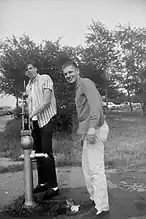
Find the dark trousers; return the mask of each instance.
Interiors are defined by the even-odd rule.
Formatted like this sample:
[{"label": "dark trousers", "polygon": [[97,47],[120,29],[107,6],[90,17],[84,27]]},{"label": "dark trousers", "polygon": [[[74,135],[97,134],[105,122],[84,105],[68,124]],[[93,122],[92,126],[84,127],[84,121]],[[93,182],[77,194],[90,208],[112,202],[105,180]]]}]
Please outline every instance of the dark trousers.
[{"label": "dark trousers", "polygon": [[48,154],[48,158],[37,158],[37,164],[38,180],[38,184],[43,184],[48,183],[49,187],[51,188],[56,187],[58,186],[57,181],[56,173],[54,155],[53,157],[52,143],[53,131],[53,127],[52,120],[51,120],[43,127],[41,128],[40,129],[37,121],[33,121],[33,128],[32,135],[34,139],[34,149],[36,152],[37,153],[46,153]]}]

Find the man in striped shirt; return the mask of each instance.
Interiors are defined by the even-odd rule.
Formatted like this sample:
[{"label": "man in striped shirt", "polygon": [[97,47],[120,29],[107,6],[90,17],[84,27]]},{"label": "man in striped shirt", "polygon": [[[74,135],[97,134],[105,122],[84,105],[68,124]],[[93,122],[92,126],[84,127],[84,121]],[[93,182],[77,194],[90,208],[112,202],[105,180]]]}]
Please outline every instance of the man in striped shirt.
[{"label": "man in striped shirt", "polygon": [[53,196],[57,195],[59,191],[57,181],[55,166],[55,162],[53,154],[52,146],[53,126],[52,119],[56,112],[56,101],[54,93],[53,83],[49,75],[44,74],[42,75],[38,74],[36,65],[32,62],[28,62],[26,68],[25,75],[29,77],[29,81],[26,88],[26,91],[28,95],[28,106],[30,119],[32,120],[32,135],[34,139],[34,149],[36,153],[46,153],[49,155],[48,158],[37,158],[38,185],[36,187],[33,191],[35,193],[47,191],[49,196]]}]

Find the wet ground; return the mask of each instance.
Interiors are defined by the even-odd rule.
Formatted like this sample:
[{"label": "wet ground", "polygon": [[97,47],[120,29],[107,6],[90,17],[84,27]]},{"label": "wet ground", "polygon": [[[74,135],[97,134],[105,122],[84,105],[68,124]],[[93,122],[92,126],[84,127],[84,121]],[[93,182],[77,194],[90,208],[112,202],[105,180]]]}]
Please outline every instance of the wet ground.
[{"label": "wet ground", "polygon": [[[146,174],[143,167],[143,169],[136,172],[132,172],[118,173],[114,170],[108,170],[107,173],[108,185],[109,195],[110,209],[110,213],[102,217],[104,219],[138,219],[142,219],[146,218]],[[94,206],[89,200],[89,196],[86,189],[83,176],[82,171],[80,167],[67,167],[65,168],[58,168],[57,174],[60,187],[60,196],[56,197],[56,199],[61,199],[70,198],[74,200],[78,204],[82,207],[81,208],[78,214],[73,216],[67,216],[59,215],[58,217],[42,216],[45,218],[63,218],[61,219],[70,218],[79,218],[77,219],[85,218],[98,218],[89,210]],[[9,173],[0,175],[0,206],[2,210],[6,203],[7,204],[12,202],[15,198],[23,194],[24,189],[23,178],[23,172],[18,172],[16,173]],[[34,170],[34,180],[36,183],[36,173]],[[5,216],[6,219],[13,217]],[[39,214],[38,218],[43,218]]]}]

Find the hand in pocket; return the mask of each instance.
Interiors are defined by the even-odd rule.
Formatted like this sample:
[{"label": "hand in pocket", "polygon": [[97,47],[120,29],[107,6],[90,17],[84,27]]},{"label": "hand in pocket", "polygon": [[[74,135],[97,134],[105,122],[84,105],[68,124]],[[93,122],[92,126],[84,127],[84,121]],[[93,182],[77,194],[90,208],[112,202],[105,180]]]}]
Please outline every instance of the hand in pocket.
[{"label": "hand in pocket", "polygon": [[89,144],[95,144],[96,142],[96,137],[97,139],[96,133],[96,129],[92,128],[90,128],[87,133],[87,137],[86,138]]},{"label": "hand in pocket", "polygon": [[99,137],[100,139],[103,143],[107,141],[109,130],[109,129],[108,125],[103,125],[99,130]]}]

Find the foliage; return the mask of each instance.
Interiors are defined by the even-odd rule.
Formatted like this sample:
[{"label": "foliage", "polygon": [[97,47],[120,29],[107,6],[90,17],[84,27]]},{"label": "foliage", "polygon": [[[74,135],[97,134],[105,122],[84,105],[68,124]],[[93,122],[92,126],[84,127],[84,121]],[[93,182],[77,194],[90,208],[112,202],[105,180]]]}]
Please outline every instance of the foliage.
[{"label": "foliage", "polygon": [[16,119],[20,119],[21,118],[22,108],[19,106],[17,106],[14,111],[14,118]]},{"label": "foliage", "polygon": [[109,93],[108,91],[109,96],[114,86],[114,82],[111,78],[109,73],[109,67],[115,62],[116,58],[115,42],[115,38],[114,34],[110,31],[100,22],[93,21],[91,25],[89,26],[87,35],[86,36],[86,45],[84,49],[81,49],[81,54],[82,52],[81,59],[81,70],[84,76],[89,78],[94,81],[100,91],[102,95],[105,95],[105,92],[108,88],[110,85]]},{"label": "foliage", "polygon": [[21,94],[23,90],[23,82],[25,78],[24,75],[24,69],[25,63],[33,50],[35,49],[37,54],[39,50],[38,48],[35,44],[29,37],[24,35],[18,39],[14,36],[10,39],[7,38],[5,41],[2,45],[1,54],[2,52],[1,59],[1,66],[0,70],[2,74],[1,79],[2,82],[0,87],[1,91],[7,94],[10,94],[16,97],[21,97]]},{"label": "foliage", "polygon": [[60,113],[59,113],[55,116],[54,121],[54,127],[55,131],[67,133],[72,133],[72,126],[73,124],[72,119],[72,115],[69,115],[67,112],[67,114],[64,112]]},{"label": "foliage", "polygon": [[0,78],[1,80],[0,93],[11,94],[16,97],[18,106],[18,98],[21,98],[22,91],[24,90],[23,85],[24,80],[28,81],[24,75],[26,61],[35,61],[40,74],[46,74],[50,75],[54,83],[54,86],[58,109],[58,113],[61,108],[67,109],[68,113],[71,108],[75,113],[74,104],[74,97],[75,95],[74,88],[65,81],[61,68],[57,62],[57,57],[60,52],[68,53],[70,58],[74,60],[79,66],[82,77],[87,77],[94,81],[102,96],[106,96],[106,99],[112,99],[116,102],[119,102],[122,97],[127,96],[132,110],[131,98],[135,95],[137,96],[137,100],[142,104],[144,111],[146,104],[146,82],[146,67],[145,63],[146,55],[146,29],[133,27],[129,25],[127,27],[120,25],[113,30],[109,30],[104,24],[98,21],[92,21],[88,28],[85,44],[84,46],[80,45],[75,47],[69,46],[61,46],[58,40],[54,42],[47,40],[43,41],[39,44],[37,44],[31,39],[27,35],[17,38],[13,35],[12,38],[8,38],[3,42],[1,42],[0,49],[0,54],[1,62],[0,69],[1,73]]},{"label": "foliage", "polygon": [[0,69],[2,74],[1,79],[2,82],[0,87],[0,91],[6,94],[10,94],[16,97],[18,102],[18,98],[21,98],[22,91],[24,90],[23,84],[24,80],[29,81],[24,75],[25,67],[26,62],[31,61],[35,61],[37,66],[39,74],[49,74],[52,79],[54,83],[55,92],[58,106],[66,105],[66,102],[73,102],[70,93],[68,95],[68,86],[64,78],[59,69],[56,65],[56,58],[60,50],[59,41],[54,42],[48,41],[44,41],[38,45],[31,40],[28,36],[24,35],[18,39],[14,36],[10,39],[5,40],[3,44],[2,44],[1,67]]},{"label": "foliage", "polygon": [[129,102],[131,102],[131,96],[135,94],[140,95],[138,96],[142,98],[139,98],[139,101],[145,102],[145,97],[144,99],[142,95],[139,94],[142,94],[144,90],[143,89],[145,86],[142,79],[144,75],[141,73],[145,72],[145,68],[146,48],[146,29],[142,28],[138,28],[130,26],[126,27],[121,25],[119,26],[118,26],[115,32],[116,37],[117,39],[117,43],[120,49],[119,56],[122,63],[122,64],[119,69],[119,71],[117,75],[120,82],[122,88],[126,90],[129,98]]}]

